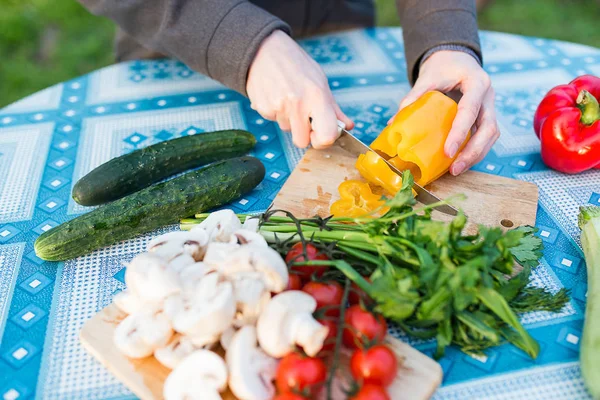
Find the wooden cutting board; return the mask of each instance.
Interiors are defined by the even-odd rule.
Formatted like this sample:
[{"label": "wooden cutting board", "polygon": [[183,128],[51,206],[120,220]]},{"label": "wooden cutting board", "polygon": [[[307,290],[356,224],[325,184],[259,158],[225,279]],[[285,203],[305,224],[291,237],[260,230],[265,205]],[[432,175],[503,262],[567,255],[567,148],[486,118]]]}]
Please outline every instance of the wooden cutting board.
[{"label": "wooden cutting board", "polygon": [[[162,392],[164,382],[170,370],[163,366],[153,357],[137,360],[129,359],[118,351],[113,344],[112,340],[115,328],[126,315],[118,309],[115,305],[111,304],[85,323],[80,333],[80,340],[85,349],[99,361],[137,396],[143,400],[158,399],[163,399]],[[442,370],[439,364],[410,346],[388,335],[386,341],[398,356],[399,366],[398,376],[388,390],[392,400],[422,400],[429,399],[440,384],[442,379]],[[236,400],[231,392],[222,393],[224,400]],[[343,400],[346,396],[338,395],[335,400]]]},{"label": "wooden cutting board", "polygon": [[[453,195],[462,194],[466,195],[466,200],[453,202],[454,206],[461,207],[470,220],[466,231],[476,230],[476,223],[491,226],[515,227],[521,225],[535,225],[538,199],[538,189],[535,184],[478,172],[469,171],[457,177],[447,174],[426,187],[443,200]],[[337,188],[343,180],[354,179],[363,180],[354,166],[356,158],[339,146],[333,146],[326,150],[309,149],[296,167],[275,199],[274,208],[290,211],[296,216],[305,218],[317,215],[324,217],[329,216],[330,205],[339,198]],[[448,215],[435,211],[432,218],[442,220],[452,219]]]}]

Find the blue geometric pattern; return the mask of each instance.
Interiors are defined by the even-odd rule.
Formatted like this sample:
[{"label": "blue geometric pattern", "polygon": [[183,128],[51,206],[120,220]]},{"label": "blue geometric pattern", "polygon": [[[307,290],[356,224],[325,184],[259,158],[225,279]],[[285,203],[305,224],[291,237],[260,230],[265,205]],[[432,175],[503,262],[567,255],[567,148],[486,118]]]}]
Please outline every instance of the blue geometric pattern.
[{"label": "blue geometric pattern", "polygon": [[[132,398],[131,392],[80,347],[78,333],[85,321],[111,302],[113,295],[123,289],[124,263],[142,250],[151,235],[131,239],[65,263],[44,262],[36,256],[32,245],[39,234],[89,209],[75,204],[69,195],[76,180],[108,159],[166,139],[218,129],[238,128],[250,130],[257,138],[257,146],[251,153],[262,160],[267,170],[265,179],[254,191],[229,205],[239,212],[261,211],[268,207],[304,152],[293,146],[290,136],[252,110],[247,99],[174,60],[134,61],[111,66],[45,90],[0,110],[0,311],[0,397],[7,399],[34,397],[49,399],[86,398]],[[532,284],[556,291],[564,287],[572,290],[572,301],[559,313],[531,313],[521,316],[524,323],[541,345],[540,356],[534,361],[513,346],[505,345],[492,349],[481,357],[470,357],[452,347],[441,361],[445,381],[434,397],[440,399],[484,398],[489,399],[588,399],[580,374],[578,360],[586,295],[586,269],[576,223],[577,207],[582,204],[600,204],[600,170],[569,177],[547,169],[540,158],[538,141],[532,130],[532,115],[541,97],[552,87],[585,73],[600,74],[600,50],[568,43],[489,32],[481,32],[486,71],[490,73],[497,93],[496,104],[502,137],[475,170],[533,182],[541,189],[536,225],[546,246],[540,266],[534,271]],[[356,122],[355,133],[368,143],[374,139],[397,109],[397,104],[408,91],[401,29],[369,29],[307,39],[300,44],[323,66],[340,107]],[[392,332],[427,354],[433,354],[435,343],[410,339],[394,327]],[[175,225],[159,231],[176,229]]]}]

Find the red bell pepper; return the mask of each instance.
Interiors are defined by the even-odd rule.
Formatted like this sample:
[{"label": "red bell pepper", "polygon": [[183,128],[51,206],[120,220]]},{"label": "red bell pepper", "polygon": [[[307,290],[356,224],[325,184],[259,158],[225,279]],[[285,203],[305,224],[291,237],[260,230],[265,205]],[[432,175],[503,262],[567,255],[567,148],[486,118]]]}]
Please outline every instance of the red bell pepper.
[{"label": "red bell pepper", "polygon": [[550,90],[538,106],[534,118],[534,130],[541,142],[541,156],[546,165],[558,171],[566,173],[578,173],[593,168],[600,168],[600,108],[598,100],[600,99],[600,78],[588,74],[577,78],[566,85],[560,85]]}]

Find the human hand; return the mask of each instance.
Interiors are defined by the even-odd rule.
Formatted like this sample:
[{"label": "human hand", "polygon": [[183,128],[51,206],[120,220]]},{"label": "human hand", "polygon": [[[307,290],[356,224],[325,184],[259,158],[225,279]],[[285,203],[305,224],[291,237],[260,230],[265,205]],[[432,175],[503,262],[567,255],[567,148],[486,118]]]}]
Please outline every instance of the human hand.
[{"label": "human hand", "polygon": [[[346,124],[347,129],[351,129],[354,124],[339,108],[330,90],[326,76],[321,68],[295,41],[282,31],[276,30],[263,41],[249,69],[246,89],[252,106],[263,118],[277,122],[282,130],[291,131],[294,144],[298,147],[305,148],[311,143],[314,148],[322,148],[330,146],[339,136],[337,123],[338,119]],[[312,117],[312,126],[308,119]]]},{"label": "human hand", "polygon": [[484,158],[500,135],[496,119],[494,100],[495,95],[488,75],[471,55],[458,51],[450,51],[442,50],[431,55],[421,66],[419,76],[414,86],[401,102],[399,109],[406,107],[428,91],[437,90],[446,93],[457,89],[462,93],[462,97],[458,103],[458,111],[444,147],[445,154],[449,157],[454,157],[470,130],[472,134],[469,141],[450,167],[450,173],[457,176]]}]

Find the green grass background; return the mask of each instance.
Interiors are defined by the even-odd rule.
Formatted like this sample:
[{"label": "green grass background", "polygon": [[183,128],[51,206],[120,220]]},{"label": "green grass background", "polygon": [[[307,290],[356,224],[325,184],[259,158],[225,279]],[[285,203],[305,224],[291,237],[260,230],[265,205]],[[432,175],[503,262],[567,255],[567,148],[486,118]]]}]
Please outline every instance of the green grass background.
[{"label": "green grass background", "polygon": [[[0,107],[54,84],[86,73],[111,63],[114,28],[110,21],[90,15],[76,0],[0,0]],[[480,14],[479,23],[482,29],[566,40],[600,47],[600,0],[496,0]],[[384,26],[398,25],[394,0],[376,0],[378,11],[378,24]]]}]

